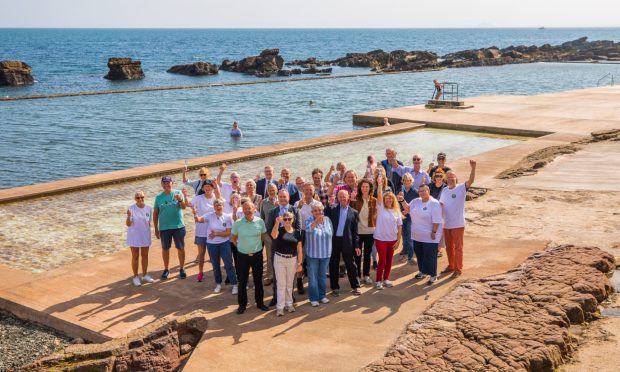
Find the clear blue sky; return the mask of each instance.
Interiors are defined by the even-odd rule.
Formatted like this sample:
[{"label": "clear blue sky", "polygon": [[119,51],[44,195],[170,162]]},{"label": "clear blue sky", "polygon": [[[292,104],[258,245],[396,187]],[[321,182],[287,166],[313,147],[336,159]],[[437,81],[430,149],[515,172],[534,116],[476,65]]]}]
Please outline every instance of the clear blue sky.
[{"label": "clear blue sky", "polygon": [[0,0],[0,27],[69,27],[92,28],[108,27],[115,28],[290,28],[306,27],[327,28],[388,28],[478,27],[482,26],[505,27],[620,27],[620,0],[518,0],[514,1],[496,0],[314,0],[307,1],[257,0],[25,0]]}]

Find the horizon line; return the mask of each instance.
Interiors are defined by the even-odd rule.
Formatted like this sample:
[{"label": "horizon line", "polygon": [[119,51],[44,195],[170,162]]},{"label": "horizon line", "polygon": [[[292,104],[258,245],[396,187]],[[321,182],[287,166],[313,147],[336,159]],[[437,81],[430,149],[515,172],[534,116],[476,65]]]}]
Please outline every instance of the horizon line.
[{"label": "horizon line", "polygon": [[620,26],[562,26],[558,27],[550,26],[548,27],[543,25],[541,26],[474,26],[452,27],[359,27],[194,27],[172,26],[136,27],[74,27],[70,26],[66,27],[32,26],[8,27],[0,26],[0,29],[94,29],[110,29],[129,30],[134,29],[138,30],[161,29],[176,29],[199,30],[237,30],[241,29],[254,30],[366,30],[370,29],[383,30],[415,30],[454,29],[452,30],[463,29],[538,29],[543,26],[545,30],[549,29],[620,29]]}]

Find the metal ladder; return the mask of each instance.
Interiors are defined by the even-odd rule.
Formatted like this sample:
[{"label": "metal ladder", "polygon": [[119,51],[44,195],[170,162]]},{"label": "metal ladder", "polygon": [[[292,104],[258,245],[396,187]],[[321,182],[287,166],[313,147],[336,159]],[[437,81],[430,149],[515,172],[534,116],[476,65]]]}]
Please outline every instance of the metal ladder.
[{"label": "metal ladder", "polygon": [[[442,94],[440,100],[459,101],[459,84],[452,82],[444,82],[440,83],[441,87]],[[432,93],[431,100],[435,100],[437,93],[437,88],[434,88],[433,95]],[[449,89],[447,91],[446,87]],[[449,98],[445,97],[448,96]]]},{"label": "metal ladder", "polygon": [[603,76],[597,81],[597,87],[599,87],[602,81],[608,77],[610,77],[610,86],[614,86],[615,84],[614,79],[614,75],[610,74],[612,73],[608,73]]}]

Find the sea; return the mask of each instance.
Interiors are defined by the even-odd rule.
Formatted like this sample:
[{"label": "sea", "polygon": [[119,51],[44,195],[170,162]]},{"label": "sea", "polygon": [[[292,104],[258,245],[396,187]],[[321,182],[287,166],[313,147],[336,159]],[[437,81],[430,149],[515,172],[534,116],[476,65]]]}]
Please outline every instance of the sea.
[{"label": "sea", "polygon": [[[360,129],[352,124],[351,115],[361,112],[422,103],[432,96],[434,79],[458,83],[460,96],[464,98],[482,95],[528,95],[591,87],[620,80],[620,64],[582,64],[536,63],[531,64],[453,69],[440,71],[269,84],[249,85],[33,100],[0,101],[0,188],[10,188],[133,167],[333,134]],[[558,44],[585,36],[592,40],[620,40],[620,28],[481,29],[0,29],[0,60],[21,60],[31,65],[36,84],[25,87],[0,87],[0,97],[72,92],[261,80],[244,74],[224,72],[214,76],[194,77],[166,73],[172,65],[203,61],[221,64],[223,59],[238,59],[257,54],[265,48],[278,48],[285,60],[309,58],[334,59],[351,52],[366,52],[377,49],[430,50],[440,55],[460,50],[494,46]],[[146,77],[142,81],[111,82],[104,79],[108,57],[130,57],[141,61]],[[237,140],[227,135],[233,121],[238,121],[245,136]],[[368,73],[369,69],[335,68],[334,74]],[[307,105],[310,100],[317,102],[314,106]]]}]

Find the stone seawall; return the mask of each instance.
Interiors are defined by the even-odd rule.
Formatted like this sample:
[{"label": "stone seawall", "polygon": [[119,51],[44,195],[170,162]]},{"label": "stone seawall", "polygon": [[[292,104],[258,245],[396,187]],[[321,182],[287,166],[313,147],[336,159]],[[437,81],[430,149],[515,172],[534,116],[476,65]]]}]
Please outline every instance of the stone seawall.
[{"label": "stone seawall", "polygon": [[365,367],[363,371],[405,371],[409,370],[430,371],[480,370],[489,371],[552,371],[568,358],[575,346],[568,329],[571,324],[578,324],[598,317],[598,304],[614,292],[607,275],[615,269],[615,261],[613,256],[597,248],[567,245],[546,250],[529,258],[525,263],[507,273],[478,280],[463,283],[445,297],[436,302],[418,319],[410,324],[383,358]]}]

